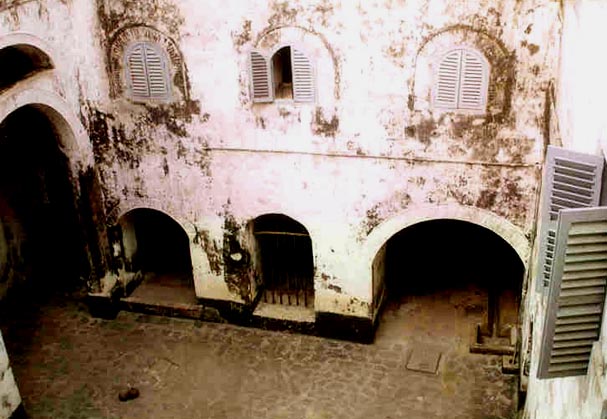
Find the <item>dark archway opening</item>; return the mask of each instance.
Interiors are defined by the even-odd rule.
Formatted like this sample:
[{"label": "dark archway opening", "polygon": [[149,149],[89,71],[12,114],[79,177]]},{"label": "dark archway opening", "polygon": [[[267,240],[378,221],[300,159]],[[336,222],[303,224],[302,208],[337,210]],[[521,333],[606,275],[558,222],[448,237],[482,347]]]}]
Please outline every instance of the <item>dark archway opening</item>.
[{"label": "dark archway opening", "polygon": [[59,138],[54,126],[42,111],[33,106],[26,106],[13,112],[0,125],[0,219],[3,235],[0,239],[0,298],[14,285],[20,285],[32,291],[70,290],[85,285],[79,278],[88,276],[90,268],[76,206],[72,181],[67,158],[59,148]]},{"label": "dark archway opening", "polygon": [[31,45],[19,44],[0,49],[0,62],[6,64],[0,67],[0,90],[3,90],[17,82],[26,78],[39,71],[54,68],[50,59],[44,52]]},{"label": "dark archway opening", "polygon": [[196,304],[196,298],[193,285],[192,265],[188,237],[182,226],[169,216],[159,211],[140,207],[129,212],[120,219],[122,238],[121,242],[124,262],[126,270],[140,275],[142,282],[132,293],[131,297],[150,303],[189,303]]},{"label": "dark archway opening", "polygon": [[292,73],[291,50],[291,46],[285,46],[277,51],[272,58],[272,65],[274,86],[275,99],[293,99],[293,78]]},{"label": "dark archway opening", "polygon": [[487,229],[468,222],[453,220],[434,220],[416,224],[401,231],[388,240],[376,257],[374,264],[374,286],[376,304],[381,304],[381,296],[386,297],[378,335],[395,334],[403,337],[454,342],[461,343],[462,349],[467,348],[470,341],[471,332],[477,324],[482,324],[484,334],[504,336],[518,323],[518,309],[524,271],[524,266],[515,250],[498,235]]},{"label": "dark archway opening", "polygon": [[259,264],[261,268],[262,290],[262,302],[269,304],[274,304],[307,307],[313,307],[314,301],[314,265],[311,239],[307,230],[303,225],[287,216],[280,214],[268,214],[256,218],[253,222],[253,231],[256,239]]}]

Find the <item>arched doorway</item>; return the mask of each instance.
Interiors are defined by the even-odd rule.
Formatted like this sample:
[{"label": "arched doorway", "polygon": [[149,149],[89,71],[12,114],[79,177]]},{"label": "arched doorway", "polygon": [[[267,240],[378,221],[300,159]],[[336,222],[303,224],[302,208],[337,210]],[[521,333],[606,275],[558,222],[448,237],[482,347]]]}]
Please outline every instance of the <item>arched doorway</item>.
[{"label": "arched doorway", "polygon": [[256,239],[258,263],[261,267],[262,293],[261,301],[266,304],[288,306],[297,306],[305,308],[313,308],[314,300],[314,267],[311,238],[306,228],[301,224],[288,216],[280,214],[265,214],[253,220],[253,232]]},{"label": "arched doorway", "polygon": [[0,49],[0,63],[8,63],[0,67],[0,90],[3,90],[15,83],[28,77],[39,71],[50,69],[53,67],[50,57],[45,53],[33,45],[25,44],[14,44]]},{"label": "arched doorway", "polygon": [[197,304],[193,283],[192,266],[188,236],[180,224],[163,212],[147,208],[137,208],[126,213],[119,219],[121,252],[125,270],[136,275],[141,282],[132,293],[131,297],[144,302],[161,304],[172,303],[178,303]]},{"label": "arched doorway", "polygon": [[521,288],[525,268],[517,252],[502,238],[490,230],[469,222],[449,219],[438,219],[418,223],[407,227],[391,237],[375,256],[373,280],[375,304],[384,304],[377,333],[379,338],[386,337],[446,343],[467,352],[472,332],[478,323],[486,336],[508,337],[511,328],[517,326]]},{"label": "arched doorway", "polygon": [[88,277],[90,268],[85,248],[85,244],[76,207],[73,183],[68,160],[59,147],[58,130],[44,111],[32,104],[17,109],[7,116],[0,125],[0,221],[2,225],[4,240],[0,240],[0,256],[6,263],[2,265],[0,276],[0,298],[14,284],[21,284],[36,291],[53,290],[81,285],[80,277]]}]

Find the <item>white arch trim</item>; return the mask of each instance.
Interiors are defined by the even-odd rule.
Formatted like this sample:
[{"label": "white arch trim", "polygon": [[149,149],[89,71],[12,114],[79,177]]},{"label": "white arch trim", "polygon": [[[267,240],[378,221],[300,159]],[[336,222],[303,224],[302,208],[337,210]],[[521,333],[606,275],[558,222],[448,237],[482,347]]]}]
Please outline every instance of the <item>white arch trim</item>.
[{"label": "white arch trim", "polygon": [[121,219],[128,218],[131,212],[141,209],[152,210],[162,214],[166,216],[172,220],[179,225],[189,238],[192,238],[193,228],[189,228],[191,224],[183,221],[183,220],[177,218],[170,214],[170,212],[163,208],[157,202],[153,203],[147,203],[143,203],[125,206],[121,206],[118,211],[115,212],[116,216],[110,221],[113,223],[118,223]]},{"label": "white arch trim", "polygon": [[12,46],[21,45],[27,45],[32,46],[38,49],[49,57],[52,66],[55,67],[56,62],[55,57],[57,56],[53,48],[46,42],[40,38],[32,34],[25,32],[14,32],[0,37],[0,49]]},{"label": "white arch trim", "polygon": [[179,225],[182,230],[188,239],[188,244],[192,266],[192,271],[195,295],[199,298],[218,298],[212,292],[219,292],[219,299],[225,298],[229,299],[233,297],[227,287],[222,274],[216,274],[211,269],[209,259],[204,249],[199,245],[195,243],[196,232],[196,228],[194,224],[174,217],[160,205],[149,202],[131,205],[125,205],[115,211],[116,216],[111,221],[117,223],[123,218],[128,216],[132,211],[139,209],[146,209],[156,211],[166,216]]},{"label": "white arch trim", "polygon": [[505,219],[489,211],[474,207],[450,204],[451,205],[427,206],[415,207],[385,221],[372,230],[363,244],[363,259],[367,266],[367,270],[372,273],[372,264],[377,253],[381,248],[392,236],[405,228],[420,222],[441,219],[447,219],[465,221],[484,227],[494,232],[508,243],[515,250],[524,265],[527,269],[531,250],[530,243],[521,229]]},{"label": "white arch trim", "polygon": [[46,90],[25,86],[19,83],[0,97],[0,122],[4,121],[11,113],[25,106],[33,106],[45,114],[53,124],[58,134],[59,146],[67,156],[72,166],[82,169],[93,166],[94,162],[92,145],[86,131],[65,100],[55,93]]}]

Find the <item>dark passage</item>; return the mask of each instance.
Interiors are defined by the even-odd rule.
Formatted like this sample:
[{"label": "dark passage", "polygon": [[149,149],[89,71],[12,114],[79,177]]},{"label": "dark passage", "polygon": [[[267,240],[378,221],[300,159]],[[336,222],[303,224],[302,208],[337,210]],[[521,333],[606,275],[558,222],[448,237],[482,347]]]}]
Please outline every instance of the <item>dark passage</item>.
[{"label": "dark passage", "polygon": [[4,89],[34,73],[41,70],[52,68],[49,57],[41,51],[34,47],[29,45],[14,45],[0,50],[0,62],[5,64],[0,67],[0,90]]},{"label": "dark passage", "polygon": [[189,245],[187,236],[180,225],[168,216],[158,211],[143,208],[132,211],[127,215],[134,229],[137,246],[136,252],[133,258],[133,264],[136,270],[140,270],[144,272],[167,273],[186,273],[191,272],[192,268],[190,257]]},{"label": "dark passage", "polygon": [[[517,323],[519,299],[524,269],[522,262],[512,247],[496,234],[489,230],[471,223],[454,220],[433,220],[411,226],[394,235],[386,244],[385,248],[383,285],[380,274],[374,277],[375,288],[380,289],[384,284],[387,298],[386,312],[402,318],[403,323],[421,321],[417,328],[422,334],[433,327],[433,321],[437,326],[448,324],[445,333],[459,333],[463,339],[469,334],[469,329],[477,322],[483,324],[485,333],[507,333],[509,327]],[[458,331],[457,321],[461,327]]]},{"label": "dark passage", "polygon": [[275,98],[280,99],[293,99],[293,80],[291,58],[291,48],[286,46],[277,51],[272,58],[273,80],[274,80]]},{"label": "dark passage", "polygon": [[16,111],[7,117],[0,127],[0,218],[5,239],[0,244],[0,255],[4,262],[0,271],[0,286],[5,292],[11,284],[33,285],[37,288],[56,289],[75,286],[80,282],[78,277],[88,275],[88,262],[75,204],[67,159],[58,146],[59,142],[53,126],[43,112],[29,105]]},{"label": "dark passage", "polygon": [[520,288],[523,271],[523,267],[518,256],[510,245],[490,230],[467,222],[452,220],[437,220],[420,223],[404,229],[389,240],[386,255],[386,282],[389,290],[393,295],[412,294],[427,294],[442,290],[466,288],[471,285],[486,288],[493,286],[503,289]]},{"label": "dark passage", "polygon": [[134,272],[141,272],[143,281],[130,296],[139,300],[151,303],[181,303],[196,304],[196,299],[193,286],[192,267],[188,236],[181,226],[169,216],[159,211],[145,208],[139,208],[131,211],[125,215],[121,221],[123,238],[123,247],[126,254],[127,270]]}]

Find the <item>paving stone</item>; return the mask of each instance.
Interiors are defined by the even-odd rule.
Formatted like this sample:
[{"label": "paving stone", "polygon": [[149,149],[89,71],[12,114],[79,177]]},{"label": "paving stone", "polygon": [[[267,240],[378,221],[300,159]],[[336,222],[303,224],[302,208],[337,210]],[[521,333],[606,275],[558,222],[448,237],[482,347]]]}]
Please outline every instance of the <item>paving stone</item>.
[{"label": "paving stone", "polygon": [[[27,411],[32,419],[51,418],[121,419],[206,418],[329,418],[406,418],[410,419],[512,417],[515,409],[516,377],[500,374],[501,357],[461,352],[455,337],[442,341],[446,345],[437,375],[427,375],[405,369],[407,354],[419,341],[386,335],[371,346],[314,337],[242,328],[231,325],[169,319],[123,312],[114,320],[91,319],[78,301],[63,298],[40,305],[21,304],[18,311],[3,317],[0,322],[11,364]],[[123,403],[118,401],[117,392],[126,385],[137,386],[142,393],[138,399]]]}]

